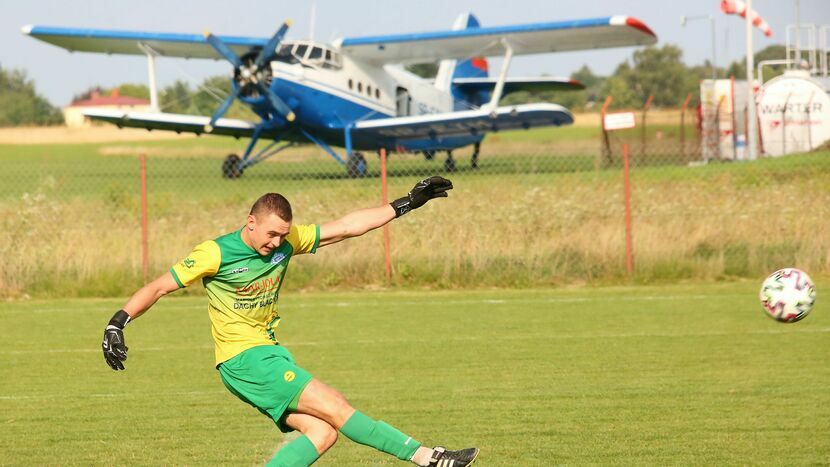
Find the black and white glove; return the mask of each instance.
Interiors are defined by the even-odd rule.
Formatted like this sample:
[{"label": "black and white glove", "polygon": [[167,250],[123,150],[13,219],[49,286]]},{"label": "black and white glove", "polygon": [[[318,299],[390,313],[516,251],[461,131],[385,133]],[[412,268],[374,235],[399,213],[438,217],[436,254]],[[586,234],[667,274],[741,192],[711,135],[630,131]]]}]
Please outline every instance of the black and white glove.
[{"label": "black and white glove", "polygon": [[122,362],[127,359],[127,349],[123,333],[123,329],[130,320],[130,316],[123,310],[119,310],[111,319],[105,329],[102,345],[104,357],[107,364],[114,370],[124,370],[125,368]]},{"label": "black and white glove", "polygon": [[432,176],[417,183],[407,195],[396,200],[390,203],[395,211],[397,218],[412,210],[420,207],[427,203],[431,199],[439,197],[448,197],[447,191],[453,188],[452,181],[439,176]]}]

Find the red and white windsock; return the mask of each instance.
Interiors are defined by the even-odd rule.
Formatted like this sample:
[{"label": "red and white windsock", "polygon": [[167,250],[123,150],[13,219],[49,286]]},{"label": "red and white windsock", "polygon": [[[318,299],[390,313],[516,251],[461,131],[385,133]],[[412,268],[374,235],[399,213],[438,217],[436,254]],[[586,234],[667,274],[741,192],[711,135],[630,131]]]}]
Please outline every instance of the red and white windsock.
[{"label": "red and white windsock", "polygon": [[746,3],[740,0],[722,0],[720,6],[721,11],[726,14],[736,14],[749,19],[755,27],[759,28],[767,37],[771,37],[772,31],[770,27],[764,19],[753,10],[748,12]]}]

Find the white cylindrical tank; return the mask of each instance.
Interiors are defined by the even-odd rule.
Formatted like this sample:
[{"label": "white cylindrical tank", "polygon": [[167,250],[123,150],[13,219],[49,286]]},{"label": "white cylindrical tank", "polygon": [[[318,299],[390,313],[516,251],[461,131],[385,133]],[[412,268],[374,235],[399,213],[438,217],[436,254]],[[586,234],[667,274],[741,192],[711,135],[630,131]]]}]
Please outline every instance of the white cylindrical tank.
[{"label": "white cylindrical tank", "polygon": [[776,156],[809,151],[830,140],[830,97],[819,81],[811,79],[808,72],[792,70],[763,84],[759,97],[758,112],[764,155]]}]

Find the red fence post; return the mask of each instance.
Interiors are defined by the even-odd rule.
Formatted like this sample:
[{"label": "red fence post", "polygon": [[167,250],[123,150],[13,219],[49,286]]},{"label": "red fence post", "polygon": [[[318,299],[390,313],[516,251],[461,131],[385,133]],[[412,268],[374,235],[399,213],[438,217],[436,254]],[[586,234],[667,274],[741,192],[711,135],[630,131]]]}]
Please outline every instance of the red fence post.
[{"label": "red fence post", "polygon": [[142,256],[143,276],[145,284],[149,279],[149,259],[148,236],[148,221],[147,198],[147,181],[146,156],[143,152],[140,156],[141,193],[141,238]]},{"label": "red fence post", "polygon": [[630,277],[633,273],[633,252],[632,229],[630,173],[629,154],[629,149],[628,144],[623,144],[623,165],[624,187],[625,221],[625,234],[626,264],[627,272]]},{"label": "red fence post", "polygon": [[[383,226],[384,250],[385,272],[387,279],[391,279],[392,276],[390,243],[391,244],[390,238],[389,223]],[[381,165],[382,200],[382,204],[388,204],[387,169],[387,152],[384,147],[379,150]]]}]

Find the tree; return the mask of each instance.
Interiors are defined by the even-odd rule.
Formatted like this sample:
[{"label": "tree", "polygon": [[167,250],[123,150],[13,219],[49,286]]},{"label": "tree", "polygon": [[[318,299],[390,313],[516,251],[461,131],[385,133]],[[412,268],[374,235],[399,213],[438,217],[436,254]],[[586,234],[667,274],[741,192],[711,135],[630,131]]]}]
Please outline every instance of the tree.
[{"label": "tree", "polygon": [[161,109],[166,112],[173,113],[187,113],[191,105],[191,92],[189,84],[183,81],[177,80],[175,83],[161,90],[159,98]]},{"label": "tree", "polygon": [[624,62],[617,67],[614,74],[605,81],[602,90],[602,96],[612,96],[612,103],[615,107],[624,108],[640,107],[644,102],[630,84],[632,71],[628,62]]},{"label": "tree", "polygon": [[51,105],[44,97],[37,94],[33,82],[28,79],[24,71],[15,69],[5,70],[0,66],[0,126],[39,125],[63,124],[63,116],[61,110]]},{"label": "tree", "polygon": [[[189,113],[200,115],[212,115],[231,91],[231,77],[224,75],[217,75],[205,79],[199,87],[191,96],[190,103]],[[250,108],[236,99],[224,116],[228,118],[236,118],[250,120],[257,120],[258,118]]]},{"label": "tree", "polygon": [[[150,96],[149,88],[145,84],[125,83],[113,88],[118,90],[120,95],[149,100]],[[112,91],[110,89],[110,94]]]},{"label": "tree", "polygon": [[[786,59],[786,47],[783,45],[771,45],[754,54],[754,60],[756,67],[761,61],[768,60]],[[733,76],[737,79],[741,79],[745,80],[747,75],[746,68],[746,55],[744,58],[738,61],[733,61],[728,68],[726,72],[726,76]],[[777,65],[764,68],[764,82],[783,73],[787,66],[784,65]]]},{"label": "tree", "polygon": [[605,78],[595,75],[587,65],[583,65],[580,69],[571,74],[570,79],[574,79],[581,82],[587,88],[580,90],[556,90],[533,92],[523,91],[512,93],[504,97],[501,103],[504,105],[510,105],[534,102],[541,102],[556,103],[573,110],[583,110],[592,106]]},{"label": "tree", "polygon": [[434,78],[437,74],[439,66],[439,62],[432,62],[430,63],[424,63],[407,65],[405,68],[406,70],[423,78],[429,79]]},{"label": "tree", "polygon": [[688,75],[688,69],[682,61],[682,51],[675,45],[667,44],[661,48],[650,47],[634,52],[633,57],[633,66],[626,61],[619,66],[612,77],[605,84],[603,88],[603,95],[613,95],[613,104],[618,107],[641,107],[650,95],[654,96],[653,105],[658,106],[677,106],[681,104],[690,86],[693,82]]},{"label": "tree", "polygon": [[584,64],[580,69],[575,72],[571,74],[570,78],[578,81],[585,85],[587,89],[593,88],[597,86],[602,84],[604,78],[600,76],[594,74],[588,66]]}]

